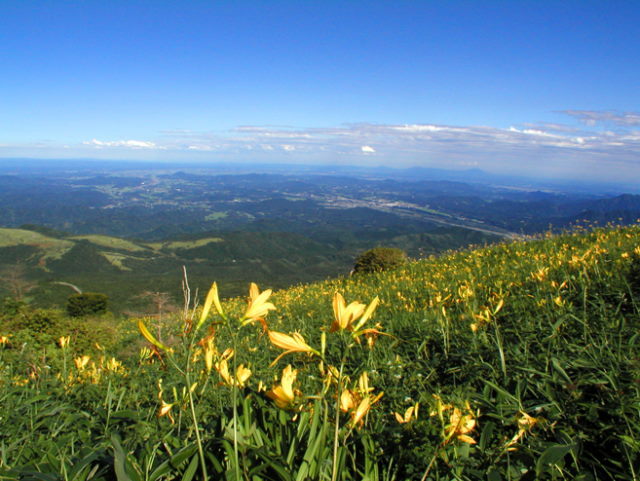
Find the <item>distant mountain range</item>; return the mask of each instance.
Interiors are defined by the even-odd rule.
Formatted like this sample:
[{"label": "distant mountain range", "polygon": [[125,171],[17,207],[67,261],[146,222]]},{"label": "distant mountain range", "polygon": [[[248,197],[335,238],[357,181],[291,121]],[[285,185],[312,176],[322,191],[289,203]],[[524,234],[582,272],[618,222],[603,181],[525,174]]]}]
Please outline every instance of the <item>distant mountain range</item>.
[{"label": "distant mountain range", "polygon": [[[23,163],[0,163],[0,270],[23,266],[24,274],[39,286],[29,294],[40,304],[63,303],[69,288],[53,282],[67,282],[109,294],[122,306],[136,307],[135,295],[143,291],[170,291],[178,303],[181,266],[186,265],[195,286],[204,290],[213,279],[223,280],[227,296],[241,292],[249,280],[280,287],[348,274],[357,253],[378,245],[401,247],[412,257],[422,257],[447,250],[536,234],[548,229],[561,230],[582,222],[631,224],[640,219],[640,194],[546,190],[498,183],[495,177],[480,171],[451,172],[428,169],[398,170],[308,166],[285,172],[290,166],[261,166],[258,172],[231,173],[220,167],[214,173],[202,165],[170,164],[30,161]],[[0,296],[9,292],[6,285],[0,285]],[[488,181],[462,182],[469,177]]]}]

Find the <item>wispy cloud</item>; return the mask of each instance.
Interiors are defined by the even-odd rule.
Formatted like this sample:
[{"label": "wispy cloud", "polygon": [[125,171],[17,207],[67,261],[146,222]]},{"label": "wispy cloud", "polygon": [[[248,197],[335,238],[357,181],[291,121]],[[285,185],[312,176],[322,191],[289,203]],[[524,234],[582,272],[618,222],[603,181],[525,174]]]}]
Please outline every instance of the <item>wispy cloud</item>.
[{"label": "wispy cloud", "polygon": [[93,140],[83,142],[84,145],[91,146],[99,148],[110,148],[108,147],[139,149],[163,149],[164,147],[160,146],[153,142],[148,141],[132,140],[105,141],[101,141],[96,139],[91,139]]},{"label": "wispy cloud", "polygon": [[[613,116],[608,112],[601,112],[599,117],[610,123],[617,122],[618,128],[614,131],[595,128],[580,128],[559,123],[529,123],[502,128],[483,126],[462,126],[435,124],[388,124],[360,123],[333,127],[297,129],[290,127],[241,126],[227,133],[195,132],[173,132],[158,142],[170,150],[195,149],[223,154],[249,152],[254,160],[273,160],[284,154],[296,155],[287,159],[302,162],[363,163],[392,163],[399,166],[423,165],[459,168],[472,165],[495,171],[531,173],[594,175],[597,169],[605,169],[608,175],[629,175],[630,171],[640,175],[640,131],[633,130],[634,112]],[[576,118],[575,110],[566,115]]]},{"label": "wispy cloud", "polygon": [[640,126],[640,113],[638,112],[595,111],[585,110],[566,110],[560,112],[575,118],[586,125],[590,126],[594,126],[598,124],[611,124],[619,126]]},{"label": "wispy cloud", "polygon": [[48,151],[53,155],[65,150],[65,155],[92,156],[107,158],[132,158],[235,161],[364,164],[464,168],[472,165],[490,171],[528,174],[576,176],[604,176],[624,178],[640,177],[640,112],[566,110],[567,123],[530,122],[506,127],[448,125],[432,123],[397,124],[360,123],[326,127],[298,128],[287,126],[258,126],[244,125],[225,132],[181,130],[162,131],[156,138],[141,140],[90,140],[64,148],[47,143],[35,143],[28,145],[0,145],[0,156],[15,155],[30,149],[39,156]]}]

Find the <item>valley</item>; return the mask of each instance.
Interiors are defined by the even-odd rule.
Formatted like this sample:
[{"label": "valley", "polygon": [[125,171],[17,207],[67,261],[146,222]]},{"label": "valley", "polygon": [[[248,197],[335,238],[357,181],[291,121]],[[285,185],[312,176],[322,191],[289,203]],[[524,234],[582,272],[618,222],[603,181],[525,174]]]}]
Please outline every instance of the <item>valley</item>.
[{"label": "valley", "polygon": [[[316,171],[262,167],[235,173],[199,166],[68,164],[37,164],[31,170],[12,170],[9,164],[0,165],[0,270],[9,271],[18,265],[33,287],[26,296],[38,306],[63,305],[71,291],[60,282],[80,286],[83,290],[107,293],[120,311],[138,312],[146,308],[139,294],[150,291],[167,293],[174,304],[180,304],[182,266],[186,267],[195,289],[206,290],[212,277],[224,281],[223,296],[238,296],[249,278],[278,289],[338,276],[348,276],[358,253],[378,245],[404,249],[412,259],[425,258],[449,250],[525,238],[549,229],[562,230],[582,221],[632,223],[640,216],[640,196],[546,191],[448,179],[446,175],[415,176],[408,181],[406,171]],[[10,295],[10,285],[0,283],[0,296]]]}]

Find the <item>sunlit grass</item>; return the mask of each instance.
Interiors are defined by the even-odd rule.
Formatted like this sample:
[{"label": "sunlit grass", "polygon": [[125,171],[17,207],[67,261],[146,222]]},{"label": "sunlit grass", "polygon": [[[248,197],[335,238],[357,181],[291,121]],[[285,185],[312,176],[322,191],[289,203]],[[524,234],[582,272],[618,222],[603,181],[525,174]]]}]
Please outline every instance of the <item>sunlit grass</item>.
[{"label": "sunlit grass", "polygon": [[[640,230],[639,226],[588,231],[449,254],[416,262],[397,270],[294,287],[274,293],[252,286],[248,298],[218,301],[217,284],[202,308],[188,307],[189,316],[160,325],[149,319],[123,323],[112,351],[75,352],[74,341],[55,344],[34,355],[10,333],[0,332],[0,399],[6,407],[0,421],[8,427],[0,440],[0,470],[12,479],[29,470],[62,475],[76,465],[105,480],[114,469],[124,469],[132,479],[169,479],[186,476],[235,479],[580,479],[637,479],[640,456],[640,383],[640,289],[632,270],[640,267]],[[134,345],[143,348],[137,355],[117,356]],[[135,325],[140,321],[147,344]]]}]

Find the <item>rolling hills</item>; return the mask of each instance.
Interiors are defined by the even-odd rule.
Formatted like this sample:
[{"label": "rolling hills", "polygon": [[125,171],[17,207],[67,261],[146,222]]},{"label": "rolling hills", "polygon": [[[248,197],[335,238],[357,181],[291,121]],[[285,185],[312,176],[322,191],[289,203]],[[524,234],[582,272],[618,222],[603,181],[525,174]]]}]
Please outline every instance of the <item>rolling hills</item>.
[{"label": "rolling hills", "polygon": [[[38,305],[63,305],[71,291],[64,283],[70,283],[85,291],[96,291],[108,294],[115,310],[144,308],[143,301],[135,297],[144,292],[166,292],[178,304],[181,294],[181,273],[184,265],[194,289],[207,290],[212,275],[224,281],[224,296],[238,295],[243,291],[247,278],[278,288],[348,274],[359,249],[365,250],[371,241],[358,242],[357,236],[337,243],[316,241],[300,234],[283,232],[221,232],[186,236],[152,242],[138,241],[97,234],[71,235],[35,226],[26,226],[22,229],[0,228],[0,269],[9,270],[20,265],[24,276],[35,284],[28,295]],[[488,242],[498,238],[477,232],[458,228],[440,228],[426,233],[398,235],[385,241],[400,247],[418,256],[430,255],[447,249]],[[4,281],[0,286],[7,296],[11,287]]]}]

